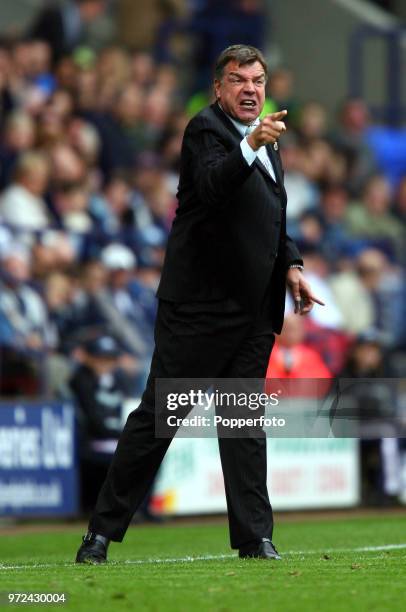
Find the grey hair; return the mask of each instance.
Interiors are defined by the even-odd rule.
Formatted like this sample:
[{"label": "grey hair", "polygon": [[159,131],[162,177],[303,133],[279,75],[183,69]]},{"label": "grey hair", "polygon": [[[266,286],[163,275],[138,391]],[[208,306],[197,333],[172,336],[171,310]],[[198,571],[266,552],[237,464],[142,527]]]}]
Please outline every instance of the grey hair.
[{"label": "grey hair", "polygon": [[257,61],[261,64],[264,69],[265,75],[268,76],[268,69],[266,61],[261,51],[253,46],[247,45],[239,44],[230,46],[223,50],[217,59],[215,66],[214,75],[215,79],[219,80],[223,77],[224,67],[231,61],[236,61],[239,66],[253,63]]}]

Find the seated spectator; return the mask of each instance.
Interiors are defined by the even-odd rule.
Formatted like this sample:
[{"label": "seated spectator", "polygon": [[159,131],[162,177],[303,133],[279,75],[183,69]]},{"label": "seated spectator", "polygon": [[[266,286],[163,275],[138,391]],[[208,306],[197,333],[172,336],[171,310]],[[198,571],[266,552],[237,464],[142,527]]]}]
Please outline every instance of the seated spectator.
[{"label": "seated spectator", "polygon": [[[101,251],[100,262],[92,262],[87,265],[82,290],[78,291],[74,304],[75,312],[74,327],[79,333],[95,326],[102,326],[107,329],[118,339],[132,361],[128,366],[134,369],[144,371],[151,355],[153,344],[153,323],[155,315],[155,300],[153,291],[135,280],[136,258],[132,251],[123,245],[113,243]],[[150,302],[154,303],[153,310]]]},{"label": "seated spectator", "polygon": [[391,246],[398,258],[402,258],[404,254],[405,226],[390,212],[391,198],[390,187],[385,178],[376,174],[368,180],[365,186],[360,203],[354,203],[347,208],[346,223],[349,233],[353,236],[357,237],[378,239],[380,241],[387,241]]},{"label": "seated spectator", "polygon": [[[297,128],[302,144],[306,146],[312,142],[322,139],[325,137],[327,130],[327,115],[326,110],[320,103],[313,101],[305,104],[300,109]],[[282,106],[281,108],[286,108]]]},{"label": "seated spectator", "polygon": [[49,177],[49,166],[48,159],[41,153],[32,151],[24,153],[16,164],[14,181],[3,193],[0,199],[0,217],[2,221],[14,227],[29,230],[42,230],[49,226],[50,218],[46,203],[43,197],[48,185]]},{"label": "seated spectator", "polygon": [[284,120],[288,126],[297,127],[298,119],[300,111],[300,104],[294,94],[294,81],[292,71],[285,67],[280,66],[273,70],[272,71],[267,86],[267,90],[276,110],[285,109],[289,112]]},{"label": "seated spectator", "polygon": [[367,142],[367,136],[370,123],[370,114],[366,103],[360,99],[348,99],[341,106],[338,119],[338,126],[333,132],[330,139],[334,147],[340,151],[345,156],[347,169],[347,183],[352,195],[359,193],[363,185],[369,176],[377,171],[375,157]]},{"label": "seated spectator", "polygon": [[168,234],[173,218],[177,203],[173,194],[170,189],[170,182],[162,165],[160,157],[155,154],[149,153],[145,153],[137,158],[137,162],[134,183],[135,188],[131,202],[132,207],[134,211],[137,228],[142,232],[150,228],[154,227]]},{"label": "seated spectator", "polygon": [[75,331],[74,308],[74,302],[78,289],[78,285],[73,276],[57,271],[49,274],[46,278],[44,284],[44,298],[48,311],[49,319],[54,328],[56,336],[56,347],[58,352],[63,354],[68,355],[72,347],[72,335]]},{"label": "seated spectator", "polygon": [[326,140],[320,138],[310,140],[302,150],[301,163],[301,169],[307,179],[319,186],[331,182],[339,182],[345,179],[345,167],[344,160],[333,148]]},{"label": "seated spectator", "polygon": [[153,327],[153,318],[148,311],[148,306],[151,302],[152,291],[136,282],[134,275],[137,261],[130,249],[118,244],[111,244],[102,251],[101,260],[108,272],[107,285],[102,298],[99,302],[99,308],[112,328],[127,348],[133,353],[144,358],[148,355],[152,345]]},{"label": "seated spectator", "polygon": [[406,177],[403,177],[400,181],[395,195],[394,204],[394,215],[403,222],[405,228],[406,216]]},{"label": "seated spectator", "polygon": [[382,334],[381,341],[392,348],[405,346],[406,341],[405,292],[405,281],[404,270],[390,262],[389,258],[381,250],[369,248],[362,251],[357,260],[358,273],[373,300],[375,317],[373,324]]},{"label": "seated spectator", "polygon": [[81,234],[91,232],[94,224],[89,209],[89,195],[85,185],[81,183],[71,182],[59,183],[53,193],[53,208],[61,225],[65,230]]},{"label": "seated spectator", "polygon": [[100,164],[103,174],[107,179],[116,169],[129,169],[133,167],[136,155],[145,145],[143,133],[145,128],[141,122],[142,118],[142,106],[146,104],[144,95],[135,84],[125,84],[115,96],[112,106],[107,112],[99,112],[93,107],[86,110],[83,114],[85,119],[94,125],[98,132],[101,141]]},{"label": "seated spectator", "polygon": [[116,171],[106,183],[102,191],[91,195],[90,204],[90,212],[99,227],[109,234],[118,233],[124,228],[129,228],[134,230],[136,228],[135,215],[131,205],[131,197],[132,193],[128,174],[124,171]]},{"label": "seated spectator", "polygon": [[0,42],[0,78],[3,86],[0,89],[0,129],[3,129],[4,125],[4,121],[7,116],[14,109],[14,97],[10,81],[14,66],[13,66],[11,53],[8,45],[3,42]]},{"label": "seated spectator", "polygon": [[325,256],[331,264],[335,264],[343,252],[354,244],[354,238],[350,236],[346,224],[346,217],[348,205],[348,192],[341,184],[332,184],[324,187],[321,196],[319,213],[321,222],[323,226],[322,249]]},{"label": "seated spectator", "polygon": [[13,243],[0,253],[0,348],[1,352],[0,365],[0,394],[7,395],[31,395],[39,392],[41,387],[42,365],[43,355],[55,344],[55,338],[49,320],[45,304],[40,296],[30,285],[31,276],[29,252],[23,246]]},{"label": "seated spectator", "polygon": [[85,162],[70,145],[62,143],[58,143],[51,149],[50,154],[52,178],[52,184],[56,185],[60,184],[81,182],[85,182],[87,177],[86,173],[87,169]]},{"label": "seated spectator", "polygon": [[318,352],[305,344],[305,329],[303,319],[294,314],[289,314],[285,319],[283,329],[281,334],[278,338],[269,361],[266,378],[295,378],[304,379],[331,378],[332,374]]},{"label": "seated spectator", "polygon": [[358,255],[354,271],[346,270],[334,276],[331,280],[331,286],[337,303],[342,310],[348,329],[356,333],[361,333],[372,326],[378,329],[382,334],[381,341],[392,348],[405,346],[406,341],[405,290],[404,271],[397,266],[391,264],[387,256],[380,250],[373,248],[364,248]]},{"label": "seated spectator", "polygon": [[[330,270],[328,264],[323,256],[315,246],[305,244],[302,249],[302,253],[304,261],[306,273],[306,277],[311,285],[314,289],[316,295],[325,303],[325,307],[312,310],[310,314],[306,318],[310,320],[320,327],[325,329],[336,330],[343,330],[343,318],[340,310],[336,303],[329,284],[329,274]],[[293,302],[291,296],[287,295],[287,311],[293,311]]]},{"label": "seated spectator", "polygon": [[305,175],[303,171],[301,161],[302,153],[296,138],[292,133],[281,136],[281,156],[285,174],[284,177],[284,183],[288,198],[289,204],[287,208],[287,217],[289,220],[298,218],[302,212],[315,207],[318,199],[317,189]]},{"label": "seated spectator", "polygon": [[[358,334],[363,332],[370,328],[375,322],[376,318],[374,301],[370,291],[369,285],[365,283],[365,277],[362,263],[370,256],[361,255],[358,260],[358,265],[336,273],[331,276],[329,282],[336,303],[342,314],[344,322],[344,327],[348,332]],[[371,257],[371,263],[373,266],[373,257]]]},{"label": "seated spectator", "polygon": [[79,254],[72,235],[60,230],[50,229],[40,233],[32,246],[32,273],[35,280],[40,283],[50,274],[57,271],[62,272],[73,267],[75,264]]},{"label": "seated spectator", "polygon": [[27,113],[17,110],[9,114],[5,122],[3,136],[3,142],[0,148],[0,189],[4,189],[12,179],[16,163],[20,155],[34,146],[35,140],[35,123]]}]

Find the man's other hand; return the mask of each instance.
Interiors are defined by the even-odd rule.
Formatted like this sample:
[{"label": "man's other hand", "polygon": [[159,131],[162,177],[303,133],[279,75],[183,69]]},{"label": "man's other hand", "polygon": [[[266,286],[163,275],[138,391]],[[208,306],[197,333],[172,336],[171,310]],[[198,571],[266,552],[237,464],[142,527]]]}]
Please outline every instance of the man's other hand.
[{"label": "man's other hand", "polygon": [[324,306],[325,304],[312,293],[310,286],[305,279],[303,273],[297,268],[290,268],[287,273],[286,281],[294,302],[294,312],[303,315],[308,314],[314,306],[314,303]]},{"label": "man's other hand", "polygon": [[282,133],[282,132],[286,131],[286,125],[282,120],[287,114],[287,110],[283,110],[267,115],[247,138],[247,142],[253,150],[258,150],[261,146],[275,143]]}]

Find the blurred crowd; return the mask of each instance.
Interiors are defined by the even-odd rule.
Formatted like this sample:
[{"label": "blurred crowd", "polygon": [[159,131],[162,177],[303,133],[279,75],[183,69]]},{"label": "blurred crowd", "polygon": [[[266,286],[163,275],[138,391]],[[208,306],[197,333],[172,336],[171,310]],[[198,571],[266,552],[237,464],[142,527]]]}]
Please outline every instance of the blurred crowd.
[{"label": "blurred crowd", "polygon": [[[91,47],[75,46],[74,19],[94,19],[104,2],[81,0],[77,6],[92,5],[94,13],[70,15],[70,41],[48,36],[47,22],[36,21],[27,36],[0,44],[0,395],[5,397],[67,394],[77,365],[95,369],[85,346],[106,336],[118,344],[120,350],[95,353],[111,365],[102,371],[102,387],[109,387],[105,376],[118,368],[126,374],[125,393],[129,396],[142,390],[153,347],[153,328],[156,305],[154,293],[158,283],[168,234],[175,211],[182,135],[190,116],[211,99],[209,93],[184,88],[185,79],[174,64],[159,62],[150,50],[132,50],[112,45],[96,53]],[[394,173],[393,164],[383,162],[376,127],[363,99],[344,100],[333,118],[318,101],[301,101],[291,70],[281,65],[272,70],[267,88],[267,110],[287,108],[288,130],[280,142],[288,201],[288,232],[296,240],[304,256],[306,275],[326,307],[315,307],[308,319],[291,318],[292,304],[287,304],[287,324],[269,366],[270,375],[333,376],[345,372],[355,376],[402,376],[406,374],[406,285],[405,280],[406,162],[400,151]]]}]

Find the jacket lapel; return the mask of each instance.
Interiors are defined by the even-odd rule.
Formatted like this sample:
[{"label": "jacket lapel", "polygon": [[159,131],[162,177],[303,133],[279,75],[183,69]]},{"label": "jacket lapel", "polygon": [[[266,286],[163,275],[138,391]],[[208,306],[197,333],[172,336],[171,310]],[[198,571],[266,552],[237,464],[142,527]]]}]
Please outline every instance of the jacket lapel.
[{"label": "jacket lapel", "polygon": [[[216,102],[211,105],[211,108],[217,117],[232,134],[237,141],[241,143],[242,137],[241,135],[232,122],[222,110]],[[282,178],[278,163],[275,157],[272,145],[267,145],[266,149],[274,170],[276,179],[276,183],[282,184]],[[258,157],[257,157],[254,163],[258,169],[262,172],[267,179],[272,181],[275,185],[275,182],[267,170]]]},{"label": "jacket lapel", "polygon": [[283,184],[282,175],[280,164],[276,154],[273,148],[273,145],[267,145],[266,148],[268,155],[273,167],[277,181],[279,184]]},{"label": "jacket lapel", "polygon": [[236,128],[232,122],[223,111],[222,111],[217,102],[213,104],[212,103],[211,108],[216,116],[222,123],[231,133],[238,142],[241,142],[242,138],[241,134]]},{"label": "jacket lapel", "polygon": [[260,169],[261,171],[266,177],[268,179],[274,184],[280,181],[279,176],[277,171],[275,167],[275,164],[273,158],[269,155],[268,151],[268,155],[272,164],[275,174],[275,176],[277,180],[275,181],[264,165],[260,160],[258,156],[257,157],[254,163],[255,163],[256,167]]}]

